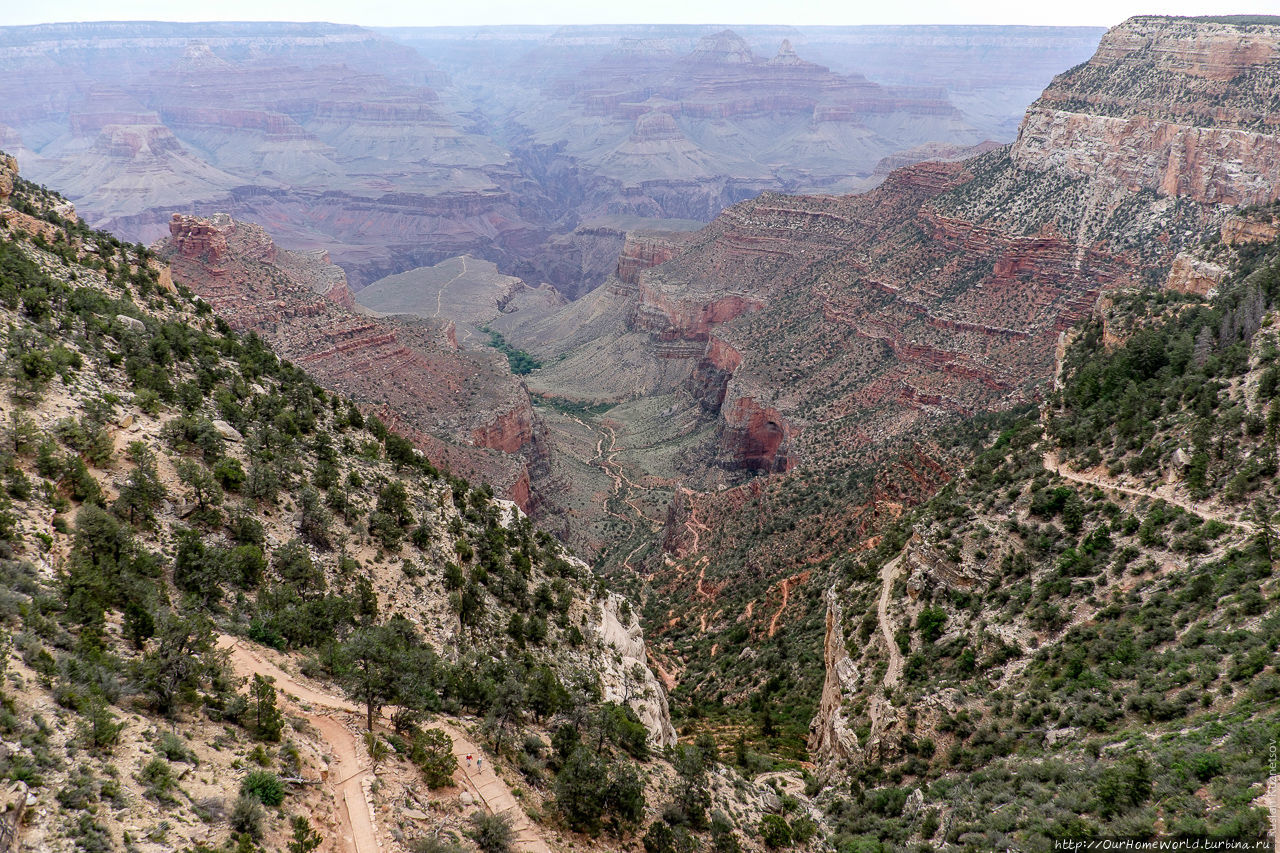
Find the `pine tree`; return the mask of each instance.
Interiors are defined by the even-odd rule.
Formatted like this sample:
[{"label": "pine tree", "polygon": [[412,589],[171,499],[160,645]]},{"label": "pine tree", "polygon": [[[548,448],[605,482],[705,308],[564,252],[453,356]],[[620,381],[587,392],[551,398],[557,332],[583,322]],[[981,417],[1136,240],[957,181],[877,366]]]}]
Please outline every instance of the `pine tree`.
[{"label": "pine tree", "polygon": [[254,708],[254,735],[263,740],[273,742],[279,741],[284,727],[284,720],[276,701],[276,691],[270,679],[260,674],[254,674],[251,686],[251,698]]}]

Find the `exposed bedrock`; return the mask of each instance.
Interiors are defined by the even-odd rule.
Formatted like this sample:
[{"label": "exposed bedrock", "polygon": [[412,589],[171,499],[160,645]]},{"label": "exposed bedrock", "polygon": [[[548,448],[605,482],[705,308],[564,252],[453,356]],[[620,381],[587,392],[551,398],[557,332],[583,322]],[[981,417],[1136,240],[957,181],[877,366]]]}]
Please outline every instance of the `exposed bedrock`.
[{"label": "exposed bedrock", "polygon": [[729,402],[721,408],[722,423],[719,430],[718,445],[724,467],[733,470],[745,470],[766,473],[785,473],[795,466],[797,460],[790,450],[794,431],[783,416],[773,407],[762,405],[750,397],[743,396]]},{"label": "exposed bedrock", "polygon": [[1242,25],[1139,16],[1106,33],[1093,59],[1059,76],[1028,111],[1010,156],[1020,168],[1085,178],[1107,178],[1129,191],[1148,190],[1210,204],[1263,204],[1280,195],[1280,141],[1274,100],[1267,96],[1280,88],[1280,26],[1263,24]]}]

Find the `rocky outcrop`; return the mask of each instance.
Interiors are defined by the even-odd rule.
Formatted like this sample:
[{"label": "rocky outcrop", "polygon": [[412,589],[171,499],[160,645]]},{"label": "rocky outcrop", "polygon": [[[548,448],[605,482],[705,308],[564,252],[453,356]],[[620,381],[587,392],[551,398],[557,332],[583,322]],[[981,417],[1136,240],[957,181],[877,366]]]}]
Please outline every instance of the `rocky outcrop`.
[{"label": "rocky outcrop", "polygon": [[706,412],[713,414],[719,413],[726,396],[729,383],[735,372],[742,362],[742,354],[720,339],[712,336],[685,385]]},{"label": "rocky outcrop", "polygon": [[722,418],[718,436],[719,451],[726,467],[732,470],[746,470],[765,473],[785,473],[795,466],[796,458],[792,451],[792,446],[795,430],[775,408],[762,405],[750,397],[743,396],[733,400],[721,410]]},{"label": "rocky outcrop", "polygon": [[858,670],[848,653],[843,626],[843,611],[834,587],[825,592],[826,608],[823,654],[825,674],[818,710],[810,724],[808,750],[819,765],[851,760],[859,755],[859,741],[850,724],[844,709],[846,695],[852,696],[857,686]]},{"label": "rocky outcrop", "polygon": [[18,177],[18,165],[15,158],[6,154],[0,154],[0,204],[7,204],[13,193],[15,182]]},{"label": "rocky outcrop", "polygon": [[231,218],[225,215],[204,219],[174,213],[170,221],[169,230],[172,247],[183,259],[202,262],[211,269],[220,269],[219,262],[228,254],[227,234],[233,224]]},{"label": "rocky outcrop", "polygon": [[1147,190],[1209,204],[1266,204],[1280,196],[1280,136],[1276,132],[1278,110],[1264,94],[1280,84],[1280,24],[1235,24],[1140,16],[1108,31],[1091,61],[1058,77],[1028,112],[1010,156],[1018,168],[1110,183],[1123,193]]},{"label": "rocky outcrop", "polygon": [[1197,258],[1189,254],[1180,253],[1173,261],[1164,286],[1170,290],[1200,296],[1206,296],[1223,282],[1228,274],[1228,270],[1223,266]]},{"label": "rocky outcrop", "polygon": [[713,326],[728,322],[744,314],[759,310],[762,306],[762,302],[740,294],[728,294],[708,300],[682,297],[664,289],[652,286],[647,282],[639,282],[637,293],[639,297],[631,318],[633,328],[649,332],[661,341],[705,341]]},{"label": "rocky outcrop", "polygon": [[493,449],[510,454],[517,454],[533,444],[535,427],[533,412],[530,407],[519,406],[500,413],[490,422],[471,431],[471,441],[475,446]]},{"label": "rocky outcrop", "polygon": [[1221,228],[1221,237],[1224,242],[1231,246],[1250,243],[1268,243],[1280,237],[1280,222],[1270,215],[1265,221],[1260,218],[1234,215],[1226,217]]},{"label": "rocky outcrop", "polygon": [[[1280,185],[1280,137],[1229,128],[1190,127],[1143,117],[1130,118],[1084,114],[1041,107],[1030,112],[1013,150],[1014,163],[1025,169],[1054,171],[1073,178],[1107,176],[1126,190],[1148,189],[1167,196],[1186,197],[1204,203],[1233,205],[1269,203],[1275,199]],[[1230,169],[1232,162],[1242,165]]]},{"label": "rocky outcrop", "polygon": [[677,741],[676,733],[671,723],[665,689],[649,668],[644,637],[638,618],[624,598],[611,592],[598,606],[599,621],[594,627],[607,652],[597,665],[600,672],[605,701],[620,702],[630,706],[648,730],[650,743],[657,748],[673,747]]},{"label": "rocky outcrop", "polygon": [[628,284],[636,285],[642,271],[666,262],[672,258],[680,245],[682,235],[670,233],[628,232],[618,258],[615,274],[618,279]]}]

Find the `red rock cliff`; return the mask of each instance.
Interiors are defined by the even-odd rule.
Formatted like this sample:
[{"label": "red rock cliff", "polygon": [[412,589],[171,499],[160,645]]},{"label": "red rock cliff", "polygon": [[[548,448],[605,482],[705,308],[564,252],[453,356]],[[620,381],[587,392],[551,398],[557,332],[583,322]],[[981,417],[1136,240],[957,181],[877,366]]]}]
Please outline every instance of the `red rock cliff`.
[{"label": "red rock cliff", "polygon": [[178,278],[188,284],[236,329],[258,331],[280,354],[304,368],[321,383],[376,410],[382,419],[415,442],[433,461],[471,478],[486,481],[527,509],[533,500],[528,464],[542,462],[533,408],[521,383],[507,371],[504,359],[492,350],[458,350],[442,324],[403,318],[373,319],[350,310],[345,277],[323,252],[299,253],[278,249],[262,229],[221,216],[207,219],[177,215],[171,220],[171,237],[157,248],[170,261]]}]

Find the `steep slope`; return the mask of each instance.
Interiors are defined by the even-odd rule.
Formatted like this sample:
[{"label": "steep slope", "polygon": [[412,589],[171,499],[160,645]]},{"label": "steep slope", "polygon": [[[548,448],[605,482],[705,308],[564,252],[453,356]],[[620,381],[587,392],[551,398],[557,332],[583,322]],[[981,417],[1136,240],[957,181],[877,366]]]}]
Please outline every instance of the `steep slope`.
[{"label": "steep slope", "polygon": [[[871,834],[894,846],[932,837],[970,846],[1048,849],[1052,836],[1098,834],[1259,839],[1267,833],[1272,780],[1264,746],[1280,725],[1273,702],[1277,591],[1274,573],[1277,428],[1276,306],[1280,293],[1280,251],[1271,206],[1232,219],[1195,252],[1225,272],[1211,298],[1167,289],[1126,289],[1105,300],[1064,347],[1060,385],[1043,409],[1013,416],[951,485],[901,522],[869,553],[849,555],[827,596],[827,678],[810,743],[830,779],[859,778],[864,801],[916,800],[910,815],[894,807],[879,821],[847,812],[841,832]],[[1055,795],[1043,806],[1039,791],[1049,783]]]},{"label": "steep slope", "polygon": [[158,253],[172,264],[177,274],[237,330],[257,332],[284,355],[333,388],[377,409],[386,422],[402,431],[448,468],[490,483],[525,508],[531,500],[528,464],[538,461],[534,417],[526,392],[496,353],[460,349],[451,323],[444,320],[390,317],[374,318],[357,313],[343,273],[324,256],[280,250],[261,228],[237,222],[224,216],[208,220],[174,215],[170,238],[157,246]]},{"label": "steep slope", "polygon": [[[756,643],[776,646],[796,682],[784,685],[788,703],[800,692],[816,703],[818,686],[775,627],[796,625],[796,643],[813,653],[822,618],[814,587],[841,553],[947,482],[966,452],[956,436],[984,427],[981,415],[1041,398],[1062,333],[1088,314],[1103,293],[1163,282],[1177,261],[1184,279],[1200,266],[1178,252],[1217,232],[1235,202],[1275,199],[1275,102],[1250,80],[1269,80],[1280,66],[1278,26],[1138,18],[1109,31],[1091,63],[1060,76],[1030,111],[1017,142],[963,162],[909,166],[894,173],[875,191],[857,197],[763,196],[729,209],[706,229],[684,239],[637,240],[624,253],[607,311],[593,323],[607,337],[557,346],[539,340],[550,319],[506,334],[547,364],[528,380],[532,391],[568,398],[581,376],[594,376],[584,402],[618,402],[599,423],[616,434],[630,481],[670,504],[660,550],[642,536],[611,550],[608,560],[633,566],[643,557],[654,622],[665,622],[661,648],[692,692],[715,707],[766,687]],[[1220,103],[1261,118],[1218,128]],[[636,386],[635,376],[675,376],[671,385]],[[1191,31],[1199,48],[1193,63],[1179,53]],[[1176,118],[1159,104],[1175,92]],[[734,488],[755,472],[772,475]],[[1129,99],[1115,92],[1160,93]],[[708,664],[713,650],[730,660]]]},{"label": "steep slope", "polygon": [[[0,159],[0,343],[6,355],[0,385],[5,406],[0,495],[0,623],[6,650],[0,771],[13,785],[0,828],[25,849],[218,849],[395,850],[444,843],[469,851],[511,828],[517,850],[606,850],[635,845],[642,833],[686,846],[715,842],[761,849],[747,829],[784,806],[772,789],[721,765],[713,749],[676,746],[663,689],[648,664],[637,612],[510,503],[441,471],[405,438],[279,357],[256,334],[240,335],[144,248],[86,228],[63,200],[18,177],[8,156]],[[224,261],[229,276],[244,267],[214,250],[219,235],[232,247],[247,235],[205,228],[205,260]],[[279,253],[272,270],[305,268],[307,259]],[[271,246],[258,231],[254,243],[260,263]]]}]

